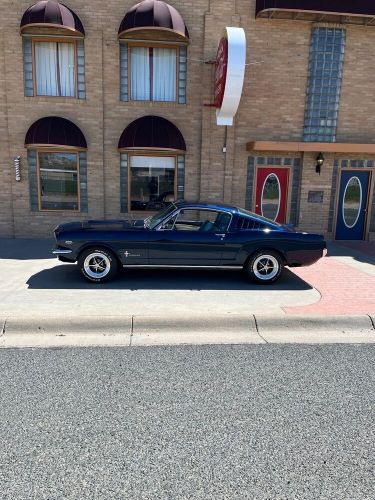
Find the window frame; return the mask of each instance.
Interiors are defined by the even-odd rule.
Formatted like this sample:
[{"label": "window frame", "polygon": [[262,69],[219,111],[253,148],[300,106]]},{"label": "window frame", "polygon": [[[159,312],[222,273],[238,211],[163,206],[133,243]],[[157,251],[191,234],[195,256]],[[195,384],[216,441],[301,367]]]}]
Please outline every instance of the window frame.
[{"label": "window frame", "polygon": [[[198,211],[201,212],[203,211],[208,212],[214,212],[218,214],[224,214],[230,216],[229,222],[226,229],[223,233],[228,234],[233,220],[233,213],[223,210],[211,208],[193,207],[184,207],[180,208],[166,219],[157,225],[155,229],[158,231],[172,231],[176,230],[175,225],[180,214],[182,212],[186,210]],[[163,226],[173,219],[175,218],[172,228],[164,228]],[[208,231],[208,233],[212,233],[214,234],[218,232],[214,231]],[[181,233],[186,231],[180,230]],[[190,232],[189,230],[185,232]]]},{"label": "window frame", "polygon": [[[179,77],[180,55],[180,45],[172,43],[162,43],[152,42],[148,43],[144,42],[131,41],[127,41],[128,73],[128,94],[129,102],[144,102],[167,103],[179,103]],[[150,49],[159,48],[174,49],[176,53],[176,63],[175,86],[175,99],[170,101],[158,100],[157,101],[152,98],[153,79],[153,75],[150,71],[150,79],[149,83],[150,89],[150,99],[132,99],[132,87],[131,83],[132,79],[131,47],[142,47]]]},{"label": "window frame", "polygon": [[[34,97],[56,98],[58,99],[62,98],[65,99],[78,99],[78,59],[77,40],[66,37],[57,37],[49,36],[45,37],[31,36],[32,48],[32,65],[33,83],[33,87]],[[51,95],[39,94],[37,93],[36,74],[36,61],[35,48],[36,44],[41,42],[66,43],[72,43],[74,47],[74,96]]]},{"label": "window frame", "polygon": [[[66,148],[67,149],[61,148],[52,149],[42,148],[36,148],[36,164],[37,180],[38,202],[38,212],[62,213],[66,212],[73,213],[80,213],[81,211],[80,181],[80,151],[78,150]],[[42,208],[41,191],[40,162],[39,157],[40,153],[47,153],[52,154],[67,153],[76,155],[77,164],[77,196],[78,206],[77,210],[65,209],[67,208],[59,209],[49,209]]]},{"label": "window frame", "polygon": [[[139,210],[132,210],[131,205],[132,201],[131,196],[132,167],[132,157],[136,156],[157,157],[170,157],[174,158],[175,163],[174,176],[174,201],[178,200],[177,199],[177,188],[178,184],[177,180],[178,174],[178,158],[179,154],[178,152],[164,151],[127,151],[128,157],[128,213],[139,212]],[[157,212],[160,210],[146,210],[144,212]]]}]

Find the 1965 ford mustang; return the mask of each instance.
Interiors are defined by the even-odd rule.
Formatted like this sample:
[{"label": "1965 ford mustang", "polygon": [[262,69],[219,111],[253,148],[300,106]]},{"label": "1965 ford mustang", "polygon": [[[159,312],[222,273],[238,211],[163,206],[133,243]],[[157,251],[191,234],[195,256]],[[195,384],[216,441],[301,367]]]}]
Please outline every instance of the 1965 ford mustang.
[{"label": "1965 ford mustang", "polygon": [[294,267],[311,265],[322,257],[326,244],[322,235],[299,232],[288,226],[282,225],[243,209],[221,204],[174,202],[155,215],[142,220],[117,220],[72,222],[59,225],[55,230],[56,248],[52,251],[62,262],[77,262],[82,275],[89,281],[100,283],[114,278],[120,266],[127,267],[135,267],[242,268],[252,280],[264,284],[270,284],[278,280],[285,266]]}]

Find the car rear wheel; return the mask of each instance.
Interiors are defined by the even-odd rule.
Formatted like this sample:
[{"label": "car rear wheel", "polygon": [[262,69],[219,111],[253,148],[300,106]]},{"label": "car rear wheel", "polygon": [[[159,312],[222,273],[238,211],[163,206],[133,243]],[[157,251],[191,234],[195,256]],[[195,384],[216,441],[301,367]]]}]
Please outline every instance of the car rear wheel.
[{"label": "car rear wheel", "polygon": [[78,262],[78,266],[85,279],[91,282],[100,283],[109,281],[115,277],[118,271],[118,263],[116,258],[111,251],[103,248],[90,248],[81,253]]},{"label": "car rear wheel", "polygon": [[244,269],[250,278],[254,281],[261,284],[270,284],[276,282],[280,277],[284,267],[281,256],[275,252],[266,250],[264,251],[260,251],[253,255],[247,262]]}]

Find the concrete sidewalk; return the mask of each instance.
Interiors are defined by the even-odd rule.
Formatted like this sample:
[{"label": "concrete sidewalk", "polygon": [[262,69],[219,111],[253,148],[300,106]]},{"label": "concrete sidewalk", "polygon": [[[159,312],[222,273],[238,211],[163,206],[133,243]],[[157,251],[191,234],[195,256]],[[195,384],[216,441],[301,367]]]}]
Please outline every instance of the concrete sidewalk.
[{"label": "concrete sidewalk", "polygon": [[82,281],[75,266],[58,262],[50,253],[52,242],[44,240],[0,240],[0,319],[5,324],[0,339],[0,345],[4,347],[55,345],[151,345],[208,343],[325,342],[373,342],[374,336],[373,314],[375,314],[375,243],[359,242],[357,247],[353,242],[330,242],[328,256],[309,268],[287,269],[282,279],[273,286],[268,287],[252,284],[240,271],[126,270],[114,282],[100,286]]}]

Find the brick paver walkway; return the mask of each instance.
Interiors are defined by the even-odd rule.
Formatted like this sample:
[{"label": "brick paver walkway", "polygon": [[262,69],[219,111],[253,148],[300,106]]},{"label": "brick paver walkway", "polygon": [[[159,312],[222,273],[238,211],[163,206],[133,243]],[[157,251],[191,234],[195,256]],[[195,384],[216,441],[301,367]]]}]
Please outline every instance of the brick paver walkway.
[{"label": "brick paver walkway", "polygon": [[375,242],[361,241],[338,241],[337,244],[341,246],[361,252],[372,257],[375,257]]},{"label": "brick paver walkway", "polygon": [[317,303],[306,306],[292,307],[286,307],[282,309],[288,314],[304,314],[347,315],[375,313],[375,277],[360,271],[335,260],[333,257],[325,257],[312,266],[308,267],[291,269],[295,274],[319,291],[321,295],[321,299]]}]

